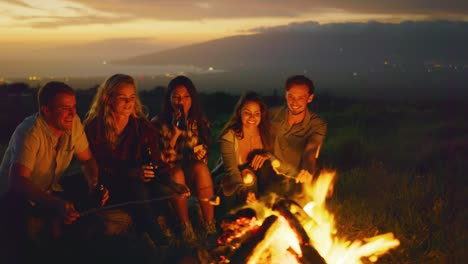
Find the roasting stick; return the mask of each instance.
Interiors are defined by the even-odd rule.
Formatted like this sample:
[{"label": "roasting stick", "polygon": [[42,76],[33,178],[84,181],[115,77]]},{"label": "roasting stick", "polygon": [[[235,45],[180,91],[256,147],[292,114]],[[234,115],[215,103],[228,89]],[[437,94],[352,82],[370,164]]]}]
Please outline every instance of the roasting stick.
[{"label": "roasting stick", "polygon": [[274,159],[273,161],[272,159],[271,165],[274,171],[279,175],[281,175],[287,178],[293,179],[297,179],[296,178],[295,176],[291,176],[286,174],[279,171],[280,163],[280,161],[276,159]]},{"label": "roasting stick", "polygon": [[[271,165],[274,171],[279,175],[281,175],[287,178],[294,179],[298,178],[295,176],[291,176],[286,174],[279,171],[279,168],[281,164],[279,160],[275,158],[271,160]],[[315,155],[316,160],[319,156],[320,151],[321,149],[321,145],[318,145]]]},{"label": "roasting stick", "polygon": [[[99,212],[105,210],[122,207],[130,205],[149,203],[166,200],[173,198],[182,197],[188,197],[183,195],[179,195],[175,194],[177,195],[173,195],[158,197],[159,198],[141,200],[129,201],[121,203],[105,206],[94,208],[84,211],[80,213],[80,216],[84,216]],[[197,199],[201,202],[207,202],[214,206],[216,206],[220,204],[220,197],[215,195],[209,198],[201,198],[194,196],[190,196],[193,198]]]}]

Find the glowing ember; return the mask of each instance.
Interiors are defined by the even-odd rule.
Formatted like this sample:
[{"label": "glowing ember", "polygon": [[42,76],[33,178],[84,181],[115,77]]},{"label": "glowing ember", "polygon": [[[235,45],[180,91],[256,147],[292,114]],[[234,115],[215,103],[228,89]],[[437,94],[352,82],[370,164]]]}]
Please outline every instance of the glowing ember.
[{"label": "glowing ember", "polygon": [[251,173],[248,173],[243,179],[244,184],[249,185],[251,185],[253,183],[254,177]]},{"label": "glowing ember", "polygon": [[240,217],[232,222],[228,222],[224,221],[221,224],[221,229],[223,230],[223,234],[217,239],[217,243],[221,245],[226,244],[231,244],[232,247],[237,248],[242,241],[243,236],[248,232],[257,229],[261,224],[255,217],[251,218],[247,217]]}]

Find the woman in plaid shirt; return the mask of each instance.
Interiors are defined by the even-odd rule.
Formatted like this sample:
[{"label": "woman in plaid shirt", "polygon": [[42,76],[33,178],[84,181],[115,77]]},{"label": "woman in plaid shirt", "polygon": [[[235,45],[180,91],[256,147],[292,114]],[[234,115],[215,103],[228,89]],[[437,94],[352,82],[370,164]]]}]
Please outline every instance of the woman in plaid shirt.
[{"label": "woman in plaid shirt", "polygon": [[[169,84],[166,92],[162,109],[159,115],[153,118],[152,122],[159,133],[160,147],[162,155],[162,160],[166,163],[170,164],[172,179],[177,183],[186,185],[193,192],[195,192],[200,201],[201,208],[204,219],[202,219],[205,230],[208,235],[216,233],[216,228],[214,218],[214,211],[213,206],[207,200],[214,195],[212,177],[210,171],[207,165],[207,153],[210,134],[209,122],[202,111],[195,86],[191,80],[184,76],[176,76]],[[173,205],[181,223],[181,231],[183,239],[187,242],[194,242],[196,239],[189,217],[188,208],[188,202],[185,196],[172,199]]]},{"label": "woman in plaid shirt", "polygon": [[[100,86],[85,119],[85,129],[91,148],[99,165],[101,183],[109,189],[110,197],[108,203],[109,205],[138,200],[144,200],[159,195],[154,192],[159,181],[154,181],[155,177],[162,177],[163,171],[159,170],[158,175],[154,174],[154,167],[144,163],[144,156],[146,149],[150,148],[152,153],[160,153],[154,129],[144,113],[142,104],[137,93],[135,80],[131,76],[123,74],[114,74],[103,82]],[[103,213],[104,219],[109,219],[111,223],[120,222],[126,222],[117,219],[124,219],[125,214],[129,215],[135,224],[136,230],[143,234],[146,232],[156,245],[168,243],[168,239],[165,235],[156,221],[157,210],[149,203],[144,203],[139,205],[129,206],[119,209],[105,210]],[[161,167],[162,162],[153,156],[154,163]]]}]

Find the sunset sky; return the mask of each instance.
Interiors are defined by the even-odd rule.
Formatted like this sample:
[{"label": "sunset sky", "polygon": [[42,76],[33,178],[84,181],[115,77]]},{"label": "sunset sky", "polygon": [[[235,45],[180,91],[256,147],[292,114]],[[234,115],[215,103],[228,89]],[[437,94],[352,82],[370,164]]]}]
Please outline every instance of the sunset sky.
[{"label": "sunset sky", "polygon": [[252,28],[276,26],[295,22],[316,21],[320,23],[341,22],[362,22],[373,20],[384,22],[397,22],[403,20],[445,19],[468,20],[468,2],[456,0],[362,0],[358,1],[338,0],[238,0],[234,1],[220,0],[202,0],[198,1],[176,0],[159,1],[155,0],[70,0],[66,1],[52,0],[0,0],[0,22],[1,48],[13,51],[27,47],[33,43],[37,47],[49,45],[75,44],[112,39],[143,39],[166,47],[177,46],[232,35],[252,33]]}]

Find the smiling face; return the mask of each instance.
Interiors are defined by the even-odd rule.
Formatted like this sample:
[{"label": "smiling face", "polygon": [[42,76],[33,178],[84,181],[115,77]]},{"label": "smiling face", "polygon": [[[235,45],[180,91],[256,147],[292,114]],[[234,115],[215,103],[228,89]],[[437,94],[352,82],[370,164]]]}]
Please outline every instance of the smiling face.
[{"label": "smiling face", "polygon": [[50,105],[45,105],[41,107],[41,111],[43,114],[46,121],[51,129],[57,134],[72,129],[73,120],[76,114],[76,99],[74,95],[62,93],[56,95],[53,99]]},{"label": "smiling face", "polygon": [[135,104],[136,98],[136,90],[134,84],[123,83],[117,88],[115,90],[112,94],[110,99],[110,103],[113,114],[118,115],[129,117],[130,115],[134,113]]},{"label": "smiling face", "polygon": [[243,128],[257,128],[261,121],[261,116],[262,114],[260,105],[256,102],[250,101],[251,102],[246,102],[242,108],[240,109],[241,113],[240,113],[242,125]]},{"label": "smiling face", "polygon": [[297,115],[304,114],[307,108],[307,105],[312,102],[313,98],[313,94],[309,94],[309,89],[307,85],[292,85],[286,93],[286,99],[289,110],[289,112],[293,115]]},{"label": "smiling face", "polygon": [[172,106],[174,110],[178,110],[178,106],[182,106],[186,117],[187,115],[188,117],[188,113],[192,105],[192,98],[190,94],[185,86],[178,86],[172,91],[171,96],[171,106]]}]

